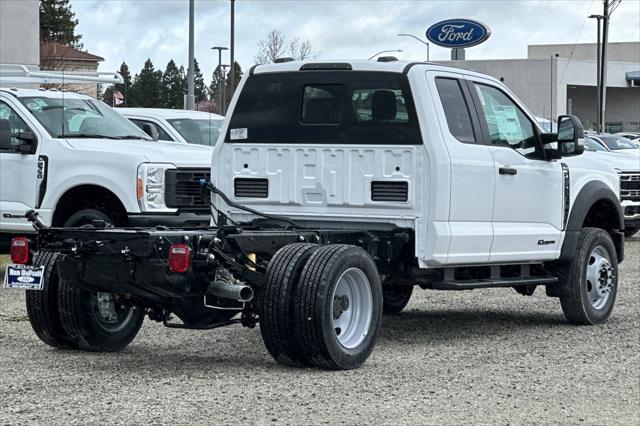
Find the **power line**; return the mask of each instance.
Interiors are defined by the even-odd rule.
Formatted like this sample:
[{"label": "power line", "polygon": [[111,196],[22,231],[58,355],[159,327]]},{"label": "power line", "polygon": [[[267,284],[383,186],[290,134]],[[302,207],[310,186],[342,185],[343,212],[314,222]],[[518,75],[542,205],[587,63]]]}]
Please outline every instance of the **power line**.
[{"label": "power line", "polygon": [[591,8],[595,0],[591,0],[591,1],[587,9],[587,14],[586,12],[585,17],[577,36],[575,41],[568,59],[566,63],[565,64],[561,77],[560,81],[563,81],[564,79],[565,74],[572,59],[579,40],[588,19],[588,12]]}]

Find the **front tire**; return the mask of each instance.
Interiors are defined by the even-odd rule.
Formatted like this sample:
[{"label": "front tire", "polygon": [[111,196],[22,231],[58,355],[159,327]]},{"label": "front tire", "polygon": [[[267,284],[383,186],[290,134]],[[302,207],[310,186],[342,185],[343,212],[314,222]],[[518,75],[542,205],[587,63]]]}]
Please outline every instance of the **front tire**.
[{"label": "front tire", "polygon": [[617,293],[618,281],[618,264],[617,253],[610,235],[604,230],[597,228],[584,228],[580,234],[578,240],[576,257],[569,266],[568,274],[564,283],[564,288],[560,295],[560,301],[564,313],[569,322],[576,324],[591,325],[605,322],[611,314],[614,306]]},{"label": "front tire", "polygon": [[382,287],[383,293],[383,314],[398,314],[406,307],[409,302],[413,292],[414,286],[387,285]]},{"label": "front tire", "polygon": [[635,226],[637,227],[630,227],[625,229],[624,232],[626,238],[629,238],[633,236],[640,231],[640,226]]},{"label": "front tire", "polygon": [[362,365],[370,355],[375,345],[381,328],[382,306],[382,291],[380,279],[375,263],[369,254],[361,248],[353,246],[336,244],[322,247],[312,254],[304,268],[295,291],[294,302],[296,336],[303,354],[312,365],[326,369],[345,370],[356,368]]}]

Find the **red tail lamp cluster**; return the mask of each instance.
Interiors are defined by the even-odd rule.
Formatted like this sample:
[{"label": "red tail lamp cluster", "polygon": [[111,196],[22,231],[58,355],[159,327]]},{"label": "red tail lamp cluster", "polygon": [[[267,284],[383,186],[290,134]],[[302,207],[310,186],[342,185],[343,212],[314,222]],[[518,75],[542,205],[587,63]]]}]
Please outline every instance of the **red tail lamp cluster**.
[{"label": "red tail lamp cluster", "polygon": [[178,273],[182,273],[186,272],[189,268],[190,264],[190,249],[188,245],[182,244],[172,244],[170,247],[168,257],[168,264],[170,272]]},{"label": "red tail lamp cluster", "polygon": [[27,237],[16,237],[11,240],[10,252],[11,258],[11,262],[17,264],[27,264],[29,260],[29,243]]}]

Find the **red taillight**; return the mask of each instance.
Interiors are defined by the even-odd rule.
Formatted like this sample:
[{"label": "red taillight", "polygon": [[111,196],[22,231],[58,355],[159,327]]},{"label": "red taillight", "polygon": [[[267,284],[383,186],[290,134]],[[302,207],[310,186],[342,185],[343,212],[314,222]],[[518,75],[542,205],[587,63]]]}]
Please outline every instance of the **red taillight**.
[{"label": "red taillight", "polygon": [[183,273],[187,271],[189,267],[190,263],[190,249],[188,245],[182,244],[172,244],[169,250],[168,261],[169,271],[176,273]]},{"label": "red taillight", "polygon": [[12,239],[11,244],[10,250],[11,258],[12,263],[19,264],[27,264],[29,260],[29,245],[28,241],[26,237],[17,237]]}]

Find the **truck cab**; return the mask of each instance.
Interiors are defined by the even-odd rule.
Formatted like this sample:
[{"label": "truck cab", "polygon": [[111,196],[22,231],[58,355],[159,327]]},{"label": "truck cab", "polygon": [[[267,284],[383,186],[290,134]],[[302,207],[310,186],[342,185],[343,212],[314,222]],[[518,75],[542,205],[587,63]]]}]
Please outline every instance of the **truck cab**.
[{"label": "truck cab", "polygon": [[415,231],[415,258],[421,268],[467,265],[549,261],[559,258],[570,224],[571,207],[579,206],[595,186],[608,194],[602,215],[618,220],[619,177],[612,166],[595,158],[576,155],[560,156],[546,141],[534,117],[509,89],[493,78],[478,73],[432,64],[393,62],[352,61],[348,63],[291,63],[255,67],[243,82],[214,155],[213,181],[237,201],[268,213],[285,215],[310,225],[389,229],[409,228]]},{"label": "truck cab", "polygon": [[198,180],[209,175],[212,147],[154,141],[141,130],[114,110],[103,103],[86,95],[64,91],[15,88],[0,88],[0,116],[6,135],[0,149],[0,235],[6,238],[10,235],[34,231],[23,215],[31,209],[38,209],[45,224],[52,226],[81,226],[98,219],[114,226],[134,226],[157,225],[190,226],[206,225],[209,220],[208,209],[198,197]]}]

